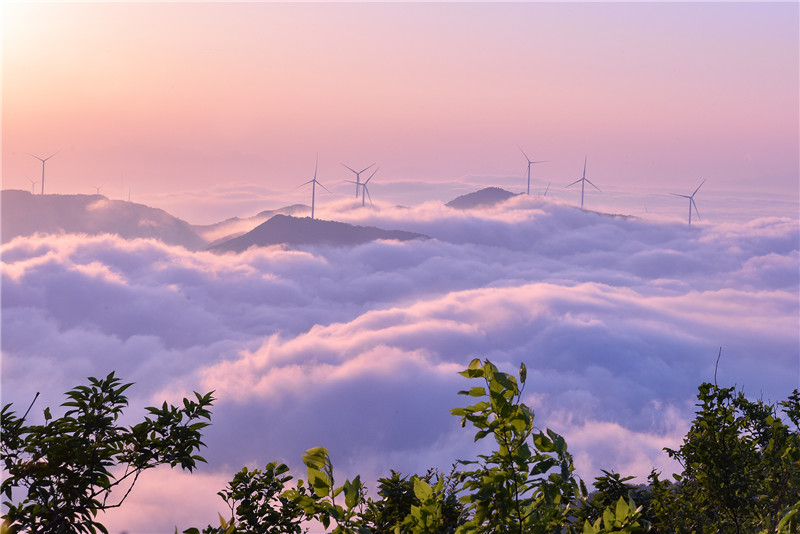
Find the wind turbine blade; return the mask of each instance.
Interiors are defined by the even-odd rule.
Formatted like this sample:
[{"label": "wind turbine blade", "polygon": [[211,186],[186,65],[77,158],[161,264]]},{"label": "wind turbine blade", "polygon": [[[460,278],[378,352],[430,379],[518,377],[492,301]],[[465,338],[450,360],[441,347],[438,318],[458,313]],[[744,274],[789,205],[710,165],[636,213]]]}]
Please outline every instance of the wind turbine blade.
[{"label": "wind turbine blade", "polygon": [[306,185],[315,181],[316,180],[310,180],[296,187],[293,191],[298,189]]},{"label": "wind turbine blade", "polygon": [[705,178],[691,196],[692,197],[697,193],[704,183],[705,183],[706,179]]},{"label": "wind turbine blade", "polygon": [[583,178],[585,178],[585,174],[587,162],[587,156],[585,156],[585,161],[583,173]]},{"label": "wind turbine blade", "polygon": [[679,194],[670,193],[670,195],[677,196],[679,197],[691,199],[691,197],[687,195],[683,195]]},{"label": "wind turbine blade", "polygon": [[522,148],[518,145],[519,150],[522,152],[528,162],[531,163],[531,161],[528,157],[527,155]]},{"label": "wind turbine blade", "polygon": [[549,188],[551,184],[552,183],[548,183],[547,187],[543,196],[546,197],[549,190]]},{"label": "wind turbine blade", "polygon": [[569,187],[578,183],[582,181],[583,179],[584,178],[580,179],[579,179],[571,183],[564,187]]},{"label": "wind turbine blade", "polygon": [[585,179],[585,181],[591,185],[596,189],[601,192],[602,192],[599,188],[592,183],[589,179]]},{"label": "wind turbine blade", "polygon": [[330,193],[333,194],[333,193],[322,184],[318,181],[316,181],[317,186],[318,185]]},{"label": "wind turbine blade", "polygon": [[315,166],[314,177],[313,181],[316,181],[318,165],[318,154],[315,161]]},{"label": "wind turbine blade", "polygon": [[56,151],[56,152],[45,158],[42,158],[31,153],[25,153],[39,160],[40,161],[45,162],[60,152],[60,150]]},{"label": "wind turbine blade", "polygon": [[358,174],[358,172],[348,166],[343,163],[340,164],[342,165],[353,172],[357,174]]},{"label": "wind turbine blade", "polygon": [[366,186],[366,185],[376,173],[379,169],[381,167],[377,167],[373,172],[362,185],[362,186]]},{"label": "wind turbine blade", "polygon": [[551,160],[542,160],[540,161],[531,161],[530,163],[534,164],[546,162],[548,162]]},{"label": "wind turbine blade", "polygon": [[376,164],[377,163],[374,163],[365,168],[360,171],[358,171],[358,174],[367,170]]}]

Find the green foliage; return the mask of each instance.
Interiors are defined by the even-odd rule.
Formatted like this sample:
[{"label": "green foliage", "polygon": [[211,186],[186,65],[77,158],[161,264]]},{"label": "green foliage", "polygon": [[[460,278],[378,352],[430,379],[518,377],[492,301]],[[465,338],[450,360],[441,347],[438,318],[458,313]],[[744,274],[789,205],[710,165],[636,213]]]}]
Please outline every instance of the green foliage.
[{"label": "green foliage", "polygon": [[[49,408],[44,409],[45,424],[41,425],[25,425],[26,414],[21,418],[17,417],[10,404],[3,406],[0,422],[3,430],[0,443],[5,477],[0,486],[7,512],[3,517],[6,531],[25,531],[41,533],[84,533],[107,532],[104,526],[95,519],[99,511],[120,506],[143,471],[164,464],[192,471],[203,458],[194,453],[203,445],[200,431],[207,426],[213,401],[212,393],[202,395],[195,393],[196,400],[183,399],[183,407],[167,406],[146,408],[149,414],[144,421],[131,427],[118,426],[117,422],[128,403],[124,393],[132,384],[124,384],[112,373],[103,379],[89,378],[89,385],[77,386],[66,394],[68,401],[62,404],[67,410],[62,417],[53,418]],[[119,486],[125,492],[118,502],[110,502],[111,491]],[[18,501],[12,494],[17,487],[24,490],[24,497]]]},{"label": "green foliage", "polygon": [[414,492],[414,482],[392,470],[390,476],[378,479],[378,500],[370,500],[363,515],[364,522],[373,534],[393,534],[397,526],[401,525],[413,506],[420,504]]},{"label": "green foliage", "polygon": [[488,532],[497,533],[557,533],[568,524],[572,501],[586,492],[573,475],[574,465],[563,437],[548,429],[544,432],[534,432],[534,412],[520,400],[526,376],[526,366],[521,365],[519,384],[515,377],[501,372],[489,361],[483,363],[476,359],[460,375],[481,381],[485,384],[458,393],[482,399],[474,405],[451,410],[452,414],[462,417],[462,426],[469,422],[478,429],[474,441],[493,436],[498,449],[488,455],[479,455],[479,460],[460,463],[477,467],[460,473],[462,499],[471,517],[456,531],[463,534]]},{"label": "green foliage", "polygon": [[[230,520],[220,517],[220,527],[209,526],[202,531],[205,534],[228,534],[234,532],[242,534],[299,534],[303,532],[302,523],[306,518],[304,511],[296,502],[283,494],[287,483],[293,478],[287,474],[289,469],[286,465],[273,462],[266,465],[263,470],[244,468],[234,476],[228,487],[218,493],[230,509]],[[194,528],[184,531],[185,534],[199,534],[200,530]],[[301,488],[300,493],[305,494],[305,488]]]},{"label": "green foliage", "polygon": [[379,500],[368,500],[366,511],[362,515],[363,525],[374,534],[393,534],[397,531],[402,532],[434,532],[440,534],[452,534],[458,526],[463,507],[456,497],[453,479],[430,470],[423,476],[401,477],[399,473],[392,471],[390,477],[379,479],[378,492]]},{"label": "green foliage", "polygon": [[646,530],[646,523],[640,522],[641,516],[641,506],[637,508],[632,499],[626,500],[620,497],[614,506],[609,505],[603,511],[601,516],[592,523],[588,520],[584,521],[583,534],[631,533],[636,532],[641,532]]},{"label": "green foliage", "polygon": [[437,534],[449,532],[453,532],[458,523],[459,513],[462,507],[458,505],[454,495],[451,490],[446,487],[444,476],[439,476],[436,483],[431,487],[430,483],[430,476],[423,478],[414,475],[411,479],[416,504],[412,504],[411,508],[400,526],[395,530],[415,534]]},{"label": "green foliage", "polygon": [[[304,485],[302,480],[298,481],[298,488],[285,491],[284,496],[303,509],[306,516],[320,521],[327,530],[330,526],[332,519],[336,524],[331,534],[362,534],[369,533],[359,518],[365,504],[366,489],[362,484],[358,475],[352,481],[347,479],[341,487],[335,487],[332,463],[327,449],[323,447],[316,447],[306,451],[303,461],[307,468],[308,486],[314,494],[303,491]],[[344,497],[344,507],[340,502]],[[338,505],[335,500],[340,497]]]},{"label": "green foliage", "polygon": [[[798,500],[779,521],[775,530],[773,531],[779,534],[795,534],[800,533],[800,500]],[[762,530],[760,534],[768,534],[769,530]]]},{"label": "green foliage", "polygon": [[616,507],[620,499],[637,503],[645,510],[641,518],[643,526],[649,525],[648,518],[644,515],[649,509],[651,497],[650,491],[645,488],[638,487],[627,483],[633,476],[623,477],[617,473],[602,470],[604,475],[596,478],[594,484],[595,489],[575,512],[576,524],[583,524],[587,521],[594,525],[598,519],[602,519],[604,513],[610,507]]},{"label": "green foliage", "polygon": [[[775,408],[760,401],[750,401],[732,388],[722,388],[705,382],[699,388],[697,413],[690,430],[679,450],[665,449],[670,456],[678,460],[685,470],[675,477],[677,483],[663,482],[655,472],[651,476],[653,491],[653,508],[658,521],[656,527],[663,532],[712,532],[733,533],[765,531],[774,533],[788,511],[795,510],[800,499],[800,437],[797,430],[792,431],[777,417]],[[796,390],[789,400],[780,404],[797,428],[797,418],[800,411],[800,399]]]}]

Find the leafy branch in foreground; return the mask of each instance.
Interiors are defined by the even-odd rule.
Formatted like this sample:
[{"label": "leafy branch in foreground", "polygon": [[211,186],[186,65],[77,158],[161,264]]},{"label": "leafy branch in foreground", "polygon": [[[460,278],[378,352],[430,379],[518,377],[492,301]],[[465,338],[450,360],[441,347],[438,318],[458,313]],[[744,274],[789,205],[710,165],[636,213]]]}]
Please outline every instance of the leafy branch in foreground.
[{"label": "leafy branch in foreground", "polygon": [[520,365],[519,380],[513,376],[499,371],[491,362],[474,359],[461,374],[467,378],[482,381],[484,385],[473,387],[458,394],[482,399],[474,405],[451,410],[451,414],[462,417],[462,427],[469,421],[476,429],[475,442],[491,435],[496,443],[496,449],[490,455],[480,455],[477,461],[459,461],[464,465],[475,465],[476,469],[460,472],[462,499],[471,517],[457,531],[464,534],[483,532],[501,533],[558,532],[569,524],[572,503],[586,494],[585,485],[573,476],[574,464],[563,437],[550,430],[536,432],[534,426],[534,411],[520,401],[527,374],[525,364]]},{"label": "leafy branch in foreground", "polygon": [[[5,478],[0,486],[7,512],[3,515],[8,531],[25,531],[41,533],[92,533],[108,531],[96,518],[98,512],[120,506],[128,496],[141,473],[159,465],[179,466],[190,471],[205,460],[196,453],[203,444],[200,431],[209,424],[213,402],[212,391],[204,395],[195,393],[195,400],[184,399],[181,408],[164,403],[161,407],[148,407],[145,420],[131,427],[119,426],[117,422],[129,401],[124,393],[132,384],[124,384],[112,372],[105,378],[88,378],[89,385],[80,385],[65,394],[69,400],[61,404],[68,409],[62,417],[53,418],[49,408],[44,409],[44,425],[26,425],[27,413],[20,418],[12,410],[12,404],[5,405],[0,416],[0,425],[3,429],[0,444]],[[124,492],[116,500],[111,496],[114,489]],[[16,494],[18,489],[25,491],[22,499]]]}]

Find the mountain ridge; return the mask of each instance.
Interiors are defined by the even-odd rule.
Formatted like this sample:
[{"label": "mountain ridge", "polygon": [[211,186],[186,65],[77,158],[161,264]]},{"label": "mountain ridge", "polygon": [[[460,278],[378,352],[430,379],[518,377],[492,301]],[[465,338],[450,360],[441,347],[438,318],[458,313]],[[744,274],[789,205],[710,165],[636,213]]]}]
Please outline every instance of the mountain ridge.
[{"label": "mountain ridge", "polygon": [[501,188],[495,187],[488,187],[458,197],[446,203],[446,206],[456,209],[468,209],[490,207],[507,200],[518,195]]},{"label": "mountain ridge", "polygon": [[42,233],[81,233],[96,235],[107,233],[119,235],[125,239],[144,238],[155,238],[171,245],[179,245],[191,250],[199,250],[206,246],[206,241],[194,231],[190,224],[160,209],[126,201],[109,199],[103,195],[59,194],[35,195],[23,190],[1,190],[0,195],[0,209],[2,213],[2,224],[0,240],[5,243],[16,237]]},{"label": "mountain ridge", "polygon": [[290,215],[277,214],[246,234],[206,248],[214,252],[241,252],[253,246],[265,246],[282,244],[297,245],[353,246],[380,239],[388,239],[404,241],[415,239],[430,239],[423,234],[398,230],[386,230],[369,226],[358,226],[347,223],[314,219],[307,217],[298,218]]}]

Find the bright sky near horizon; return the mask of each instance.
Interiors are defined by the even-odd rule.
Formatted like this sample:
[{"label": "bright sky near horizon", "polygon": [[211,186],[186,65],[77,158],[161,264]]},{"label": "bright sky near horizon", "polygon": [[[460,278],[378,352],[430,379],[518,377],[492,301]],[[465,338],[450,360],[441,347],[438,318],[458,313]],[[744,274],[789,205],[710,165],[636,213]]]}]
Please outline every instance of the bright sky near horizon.
[{"label": "bright sky near horizon", "polygon": [[[584,156],[588,154],[590,179],[616,189],[657,186],[689,193],[705,177],[712,184],[797,196],[800,105],[799,5],[795,2],[777,3],[148,3],[53,3],[9,2],[2,7],[2,188],[27,189],[41,177],[41,164],[26,153],[44,156],[60,151],[47,165],[46,193],[93,193],[98,185],[109,198],[126,197],[163,208],[192,222],[211,222],[223,216],[251,214],[227,195],[257,197],[263,210],[309,199],[296,186],[312,177],[315,155],[319,153],[319,179],[330,188],[343,190],[351,176],[339,163],[361,168],[377,161],[382,183],[455,181],[482,176],[518,180],[518,191],[524,190],[525,161],[516,146],[520,144],[533,159],[550,160],[533,171],[537,188],[551,181],[562,186],[580,177]],[[191,207],[180,199],[201,197],[229,204],[230,213]]]}]

